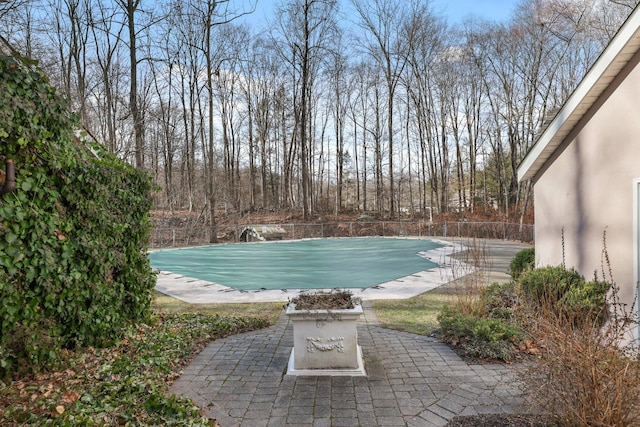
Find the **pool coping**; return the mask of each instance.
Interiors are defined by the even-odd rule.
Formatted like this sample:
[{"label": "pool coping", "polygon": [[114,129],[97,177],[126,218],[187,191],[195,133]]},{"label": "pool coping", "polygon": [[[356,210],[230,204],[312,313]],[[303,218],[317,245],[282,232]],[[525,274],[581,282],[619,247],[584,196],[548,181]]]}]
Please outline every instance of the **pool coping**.
[{"label": "pool coping", "polygon": [[[419,255],[438,264],[438,267],[422,271],[374,286],[362,288],[346,288],[356,297],[366,300],[391,299],[404,299],[413,297],[438,287],[453,280],[474,272],[476,268],[453,257],[451,255],[466,249],[464,245],[454,242],[431,238],[424,239],[444,245],[438,248],[418,253]],[[160,292],[185,302],[194,304],[217,303],[287,302],[302,292],[309,291],[305,289],[260,290],[239,290],[220,284],[160,270],[157,277],[156,290]],[[312,292],[329,291],[341,288],[331,289],[313,289]]]}]

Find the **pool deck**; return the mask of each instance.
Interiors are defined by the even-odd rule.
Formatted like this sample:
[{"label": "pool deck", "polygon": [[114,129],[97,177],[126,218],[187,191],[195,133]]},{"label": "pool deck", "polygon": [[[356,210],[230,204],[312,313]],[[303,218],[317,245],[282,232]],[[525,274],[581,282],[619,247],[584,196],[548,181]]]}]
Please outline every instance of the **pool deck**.
[{"label": "pool deck", "polygon": [[467,364],[447,346],[430,337],[395,331],[379,326],[370,302],[364,301],[365,315],[358,325],[358,340],[364,354],[365,377],[327,376],[286,376],[288,360],[293,344],[292,326],[285,314],[281,315],[276,325],[267,329],[237,335],[212,342],[187,366],[179,379],[172,386],[169,392],[191,398],[207,416],[216,420],[223,427],[260,427],[381,426],[444,427],[454,416],[502,413],[526,413],[529,407],[522,395],[512,366],[503,364]]},{"label": "pool deck", "polygon": [[[486,250],[490,258],[495,251],[497,264],[488,259],[493,264],[490,273],[496,276],[496,280],[507,279],[508,263],[504,266],[504,260],[499,259],[504,248],[520,250],[528,245],[518,243],[493,240],[479,240],[474,242],[461,238],[439,238],[428,239],[445,245],[439,248],[421,253],[420,255],[438,264],[438,267],[420,272],[391,281],[366,288],[350,288],[354,296],[364,300],[389,299],[406,299],[436,288],[475,271],[475,267],[452,255],[465,250],[468,245],[478,245],[480,241],[486,246],[479,249]],[[304,290],[298,289],[266,290],[247,291],[234,289],[223,285],[165,271],[159,271],[157,279],[156,290],[162,293],[189,303],[239,303],[262,302],[286,302]],[[508,250],[511,255],[514,250]]]},{"label": "pool deck", "polygon": [[[310,427],[333,426],[380,426],[443,427],[457,415],[528,413],[529,407],[522,394],[513,365],[499,364],[468,364],[447,346],[433,338],[384,328],[379,325],[370,301],[363,300],[364,316],[358,323],[358,340],[363,352],[366,376],[292,376],[286,374],[289,356],[293,345],[292,324],[283,312],[275,325],[267,329],[232,336],[212,342],[187,366],[171,387],[171,393],[189,397],[202,408],[203,413],[224,427],[287,426]],[[498,241],[480,241],[488,271],[485,277],[487,281],[506,280],[509,263],[515,253],[528,245]],[[218,303],[220,292],[213,291]],[[461,277],[452,269],[456,279]],[[428,282],[423,289],[434,285]]]}]

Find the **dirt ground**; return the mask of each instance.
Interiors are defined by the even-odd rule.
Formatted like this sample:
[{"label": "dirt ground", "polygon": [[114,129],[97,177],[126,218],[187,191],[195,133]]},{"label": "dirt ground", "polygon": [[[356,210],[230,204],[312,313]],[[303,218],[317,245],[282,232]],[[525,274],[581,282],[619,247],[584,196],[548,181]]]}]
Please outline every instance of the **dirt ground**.
[{"label": "dirt ground", "polygon": [[[223,226],[228,225],[257,224],[311,223],[334,222],[351,222],[360,220],[377,221],[410,221],[429,220],[427,216],[402,214],[390,218],[386,213],[366,212],[342,212],[336,216],[334,212],[321,212],[310,215],[306,220],[300,211],[292,211],[258,210],[253,212],[230,212],[220,211],[216,212],[216,224]],[[188,225],[192,226],[199,225],[207,225],[204,212],[190,212],[186,210],[153,210],[150,217],[156,226],[163,226],[172,227]],[[508,216],[503,213],[492,211],[491,212],[435,214],[432,221],[507,222],[517,223],[521,219],[515,215]],[[528,225],[533,223],[533,211],[524,215],[523,222]]]}]

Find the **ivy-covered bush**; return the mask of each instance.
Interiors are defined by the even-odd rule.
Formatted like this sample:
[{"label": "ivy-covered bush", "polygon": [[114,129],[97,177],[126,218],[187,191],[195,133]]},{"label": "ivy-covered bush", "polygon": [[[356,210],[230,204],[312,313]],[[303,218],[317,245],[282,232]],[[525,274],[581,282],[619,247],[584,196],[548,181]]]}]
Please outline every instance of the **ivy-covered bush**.
[{"label": "ivy-covered bush", "polygon": [[146,256],[146,249],[151,227],[148,217],[151,201],[152,184],[148,174],[131,167],[94,144],[90,147],[76,135],[77,119],[70,111],[67,101],[60,96],[33,62],[0,53],[0,166],[6,158],[15,160],[17,189],[0,198],[0,377],[33,370],[56,361],[62,349],[104,345],[114,340],[125,323],[142,319],[148,314],[155,279]]}]

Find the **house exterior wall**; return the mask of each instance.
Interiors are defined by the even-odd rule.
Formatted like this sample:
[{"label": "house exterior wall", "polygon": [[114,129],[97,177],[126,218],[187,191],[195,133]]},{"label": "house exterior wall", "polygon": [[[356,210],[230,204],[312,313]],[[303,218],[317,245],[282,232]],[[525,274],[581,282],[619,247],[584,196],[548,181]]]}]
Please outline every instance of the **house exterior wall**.
[{"label": "house exterior wall", "polygon": [[608,281],[608,264],[603,260],[604,234],[606,230],[606,247],[614,280],[621,288],[621,300],[630,307],[634,300],[636,286],[634,282],[633,187],[633,178],[640,178],[640,66],[632,62],[620,80],[615,82],[587,116],[537,175],[534,181],[536,262],[538,266],[561,265],[564,260],[566,266],[575,268],[588,280],[593,278],[595,270],[602,279],[603,267]]}]

